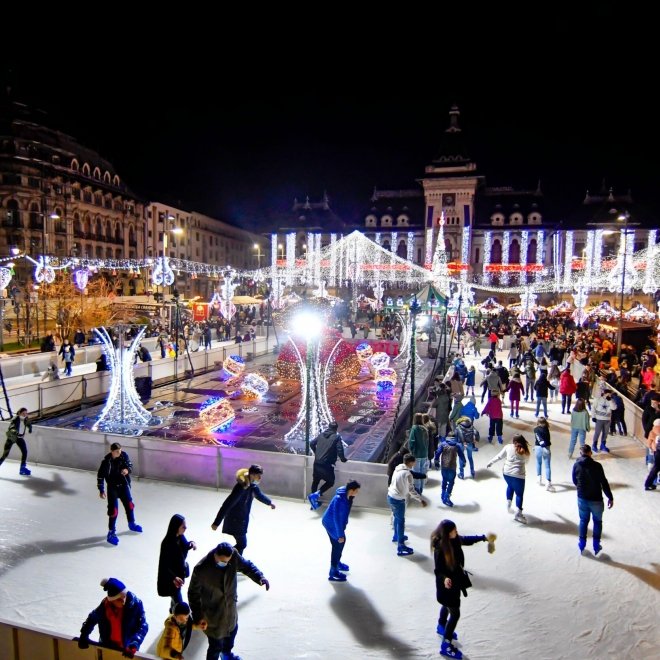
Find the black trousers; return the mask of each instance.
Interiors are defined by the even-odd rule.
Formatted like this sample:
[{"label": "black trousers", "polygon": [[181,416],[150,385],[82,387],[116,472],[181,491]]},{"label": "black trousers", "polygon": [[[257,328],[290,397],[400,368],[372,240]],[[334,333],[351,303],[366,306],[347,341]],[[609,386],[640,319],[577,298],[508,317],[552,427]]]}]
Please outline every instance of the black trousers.
[{"label": "black trousers", "polygon": [[18,446],[21,452],[21,466],[25,466],[27,459],[27,447],[24,438],[19,436],[15,440],[11,439],[7,439],[5,444],[3,453],[0,459],[0,464],[2,464],[8,455],[14,443]]},{"label": "black trousers", "polygon": [[445,640],[451,643],[456,626],[460,617],[460,607],[448,607],[443,605],[441,608],[438,623],[445,629],[444,640]]},{"label": "black trousers", "polygon": [[[315,462],[313,465],[313,479],[311,487],[311,492],[313,493],[319,490],[320,494],[322,495],[334,485],[335,479],[334,466]],[[320,489],[318,488],[320,481],[324,481],[323,485]]]},{"label": "black trousers", "polygon": [[118,512],[118,500],[121,500],[125,510],[128,522],[131,523],[135,522],[134,511],[134,504],[132,500],[131,491],[129,485],[123,485],[119,486],[109,486],[107,493],[107,508],[109,520],[108,523],[108,530],[115,531]]}]

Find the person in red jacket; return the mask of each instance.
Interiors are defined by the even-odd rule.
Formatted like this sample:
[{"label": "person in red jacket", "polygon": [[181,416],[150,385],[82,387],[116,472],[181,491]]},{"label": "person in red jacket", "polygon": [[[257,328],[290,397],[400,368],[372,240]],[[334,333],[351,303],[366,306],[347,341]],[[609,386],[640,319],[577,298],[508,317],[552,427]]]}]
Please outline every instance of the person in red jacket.
[{"label": "person in red jacket", "polygon": [[488,337],[488,341],[490,342],[490,346],[491,350],[495,352],[497,350],[498,336],[495,332],[494,330],[491,330]]},{"label": "person in red jacket", "polygon": [[562,414],[571,414],[571,408],[572,396],[577,392],[577,385],[570,371],[570,367],[568,367],[561,373],[559,385],[559,391],[561,395],[562,403]]},{"label": "person in red jacket", "polygon": [[493,436],[497,434],[498,443],[503,444],[503,411],[500,396],[495,393],[488,401],[482,412],[482,414],[490,417],[490,421],[488,435],[488,442],[492,444]]}]

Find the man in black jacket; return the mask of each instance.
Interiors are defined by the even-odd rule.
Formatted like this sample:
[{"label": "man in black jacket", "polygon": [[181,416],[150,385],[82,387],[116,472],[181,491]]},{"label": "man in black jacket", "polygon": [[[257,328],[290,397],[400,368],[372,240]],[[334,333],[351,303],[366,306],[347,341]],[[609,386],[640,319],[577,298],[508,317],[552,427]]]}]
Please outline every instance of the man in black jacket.
[{"label": "man in black jacket", "polygon": [[[132,464],[126,452],[122,451],[120,443],[112,443],[111,452],[105,456],[97,473],[97,483],[100,499],[107,499],[108,509],[108,528],[107,541],[113,545],[118,545],[119,541],[116,532],[116,523],[118,512],[118,499],[122,502],[126,513],[129,529],[135,532],[143,532],[142,527],[135,522],[134,511],[134,504],[132,498],[130,484],[131,484],[130,475],[132,471]],[[105,484],[107,484],[107,496],[105,490]]]},{"label": "man in black jacket", "polygon": [[[320,497],[335,484],[334,466],[338,458],[343,462],[347,461],[344,452],[342,439],[338,431],[338,422],[334,421],[309,444],[315,455],[313,467],[313,478],[311,488],[311,492],[308,496],[313,511],[321,506]],[[324,485],[319,488],[320,481],[324,481]]]},{"label": "man in black jacket", "polygon": [[27,447],[24,437],[26,431],[32,432],[32,425],[29,419],[27,408],[23,407],[18,411],[9,424],[3,453],[0,459],[0,465],[4,462],[14,444],[17,444],[21,452],[21,464],[19,470],[20,475],[31,476],[31,471],[26,467],[27,455]]},{"label": "man in black jacket", "polygon": [[211,527],[215,531],[224,519],[222,532],[234,536],[236,543],[234,547],[241,556],[247,546],[247,532],[253,497],[274,510],[277,506],[262,492],[259,486],[263,472],[262,467],[256,464],[246,468],[239,469],[236,474],[236,483],[231,492],[224,501],[215,518]]},{"label": "man in black jacket", "polygon": [[601,464],[593,460],[591,447],[586,444],[580,448],[581,455],[574,464],[572,477],[577,489],[579,517],[579,540],[578,544],[581,554],[585,548],[587,532],[590,516],[593,515],[594,524],[593,533],[593,549],[596,556],[602,548],[600,543],[602,531],[602,519],[604,508],[602,493],[608,498],[607,506],[610,510],[613,506],[613,496]]}]

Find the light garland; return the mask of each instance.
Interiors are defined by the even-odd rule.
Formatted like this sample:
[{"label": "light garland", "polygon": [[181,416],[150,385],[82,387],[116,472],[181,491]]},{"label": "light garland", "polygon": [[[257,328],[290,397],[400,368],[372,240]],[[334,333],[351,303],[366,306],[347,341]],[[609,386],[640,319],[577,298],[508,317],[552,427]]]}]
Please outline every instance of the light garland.
[{"label": "light garland", "polygon": [[491,276],[487,269],[491,262],[492,235],[492,231],[485,231],[484,234],[484,254],[483,263],[484,267],[483,280],[484,284],[490,284],[491,280]]},{"label": "light garland", "polygon": [[217,433],[227,430],[235,418],[235,411],[226,397],[213,397],[205,401],[200,408],[199,413],[199,419],[209,433]]},{"label": "light garland", "polygon": [[170,264],[169,257],[163,256],[158,259],[152,273],[152,281],[155,286],[171,286],[174,282],[175,277]]},{"label": "light garland", "polygon": [[624,294],[630,294],[637,285],[637,275],[633,257],[634,237],[635,231],[629,229],[622,232],[616,263],[608,275],[608,289],[612,292],[620,292],[623,287]]},{"label": "light garland", "polygon": [[12,274],[12,269],[5,267],[0,267],[0,290],[5,290],[11,281],[13,273]]},{"label": "light garland", "polygon": [[377,389],[382,393],[392,393],[397,383],[397,372],[393,369],[388,367],[379,369],[375,373],[374,379]]},{"label": "light garland", "polygon": [[536,263],[540,268],[536,271],[535,276],[535,282],[539,282],[543,273],[545,247],[544,243],[545,239],[545,233],[542,229],[537,232],[537,246]]},{"label": "light garland", "polygon": [[[509,263],[510,250],[510,246],[511,232],[507,231],[503,231],[502,264],[503,266],[508,267]],[[509,283],[509,275],[507,270],[503,267],[502,272],[500,278],[500,282],[505,285]]]},{"label": "light garland", "polygon": [[85,290],[87,286],[89,277],[89,271],[85,268],[83,269],[77,269],[74,273],[74,278],[76,287],[81,291]]},{"label": "light garland", "polygon": [[591,281],[593,269],[595,242],[595,231],[588,231],[587,234],[586,248],[585,257],[586,255],[584,272],[585,280],[587,283]]},{"label": "light garland", "polygon": [[296,269],[295,263],[296,247],[296,235],[293,231],[286,235],[286,270],[285,268],[286,278],[285,282],[287,286],[291,286],[294,282]]},{"label": "light garland", "polygon": [[429,269],[432,267],[433,245],[433,235],[434,231],[432,227],[426,230],[425,255],[425,259],[424,264],[425,268]]},{"label": "light garland", "polygon": [[642,291],[649,295],[654,295],[658,288],[657,282],[653,268],[648,266],[648,264],[653,264],[655,261],[657,247],[656,243],[657,239],[657,230],[653,229],[648,231],[647,246],[647,267],[645,270],[644,282],[642,286]]},{"label": "light garland", "polygon": [[[564,278],[563,285],[567,290],[571,284],[571,273],[573,257],[573,231],[567,231],[565,235],[565,244],[564,267]],[[537,247],[537,257],[538,255],[538,245]]]},{"label": "light garland", "polygon": [[[335,287],[336,283],[337,269],[337,259],[331,260],[330,264],[329,283],[331,287]],[[333,252],[336,245],[337,239],[337,233],[331,233],[330,238],[330,244],[331,252]]]},{"label": "light garland", "polygon": [[118,348],[114,347],[113,340],[106,328],[94,328],[95,333],[101,344],[111,370],[111,383],[106,403],[97,420],[92,427],[92,431],[101,430],[105,432],[134,435],[141,435],[141,428],[148,424],[160,423],[159,418],[152,417],[151,413],[144,408],[135,387],[133,367],[137,350],[148,326],[143,326],[128,348],[121,344]]},{"label": "light garland", "polygon": [[[464,265],[469,263],[471,231],[469,224],[463,228],[461,251],[461,260]],[[462,270],[461,274],[461,278],[463,281],[467,281],[468,270],[467,268]]]},{"label": "light garland", "polygon": [[241,389],[244,395],[250,398],[254,398],[259,400],[263,398],[269,389],[268,381],[263,377],[255,373],[250,373],[246,375],[241,384]]},{"label": "light garland", "polygon": [[[520,264],[527,264],[527,256],[529,245],[529,231],[525,230],[521,232]],[[521,270],[519,278],[520,283],[523,287],[527,282],[527,270]]]}]

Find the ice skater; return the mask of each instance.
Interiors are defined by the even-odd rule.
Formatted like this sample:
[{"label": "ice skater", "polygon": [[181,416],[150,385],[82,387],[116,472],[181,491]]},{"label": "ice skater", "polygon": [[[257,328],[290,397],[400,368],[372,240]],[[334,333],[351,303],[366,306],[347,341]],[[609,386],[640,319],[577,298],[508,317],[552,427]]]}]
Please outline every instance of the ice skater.
[{"label": "ice skater", "polygon": [[394,522],[394,535],[392,541],[397,543],[397,556],[405,556],[413,554],[413,549],[404,543],[408,538],[405,534],[405,514],[407,503],[409,497],[417,501],[424,507],[428,504],[414,487],[413,476],[411,472],[416,460],[412,454],[406,454],[403,458],[403,462],[394,469],[393,477],[387,492],[388,503],[392,511]]},{"label": "ice skater", "polygon": [[158,596],[170,597],[171,601],[170,612],[174,611],[174,606],[183,601],[181,589],[189,575],[189,568],[186,558],[190,550],[196,550],[196,544],[185,537],[187,527],[185,518],[179,514],[174,514],[170,520],[167,532],[161,544],[158,568],[157,587]]},{"label": "ice skater", "polygon": [[554,492],[554,488],[551,481],[551,436],[548,421],[545,417],[538,417],[537,425],[534,429],[535,439],[535,452],[537,473],[537,477],[539,485],[543,486],[542,469],[543,462],[545,462],[546,479],[547,481],[546,490],[550,492]]},{"label": "ice skater", "polygon": [[591,447],[587,443],[580,448],[581,455],[575,462],[572,475],[573,481],[577,488],[579,519],[579,535],[578,546],[581,554],[586,546],[586,538],[590,517],[593,516],[594,525],[593,530],[593,549],[596,556],[601,550],[602,520],[604,509],[602,494],[604,493],[608,499],[607,506],[610,510],[613,506],[613,495],[601,464],[593,460]]},{"label": "ice skater", "polygon": [[359,482],[352,480],[343,487],[337,488],[336,493],[323,516],[322,523],[325,528],[331,543],[331,561],[329,575],[329,581],[342,582],[347,580],[345,572],[349,571],[349,566],[341,562],[342,555],[347,537],[345,532],[354,498],[358,493],[361,486]]},{"label": "ice skater", "polygon": [[[327,428],[311,441],[310,446],[314,453],[313,474],[311,489],[308,499],[313,510],[318,509],[321,505],[320,497],[335,484],[335,465],[338,458],[342,463],[347,461],[344,452],[343,441],[338,431],[338,425],[336,421],[332,421]],[[319,488],[320,481],[324,481],[323,485]]]},{"label": "ice skater", "polygon": [[526,525],[527,520],[523,513],[523,501],[526,471],[526,463],[530,455],[529,444],[523,436],[518,434],[513,436],[512,443],[505,446],[487,465],[487,469],[500,460],[505,459],[503,470],[503,476],[507,485],[506,495],[507,509],[511,513],[513,495],[515,494],[517,511],[513,519]]},{"label": "ice skater", "polygon": [[259,486],[263,473],[261,466],[254,464],[247,468],[239,469],[236,474],[236,483],[231,492],[224,501],[215,518],[211,527],[215,531],[224,519],[222,532],[234,536],[236,542],[234,547],[241,556],[247,546],[247,533],[252,502],[254,498],[273,509],[277,506],[261,490]]},{"label": "ice skater", "polygon": [[19,474],[25,476],[30,476],[31,472],[26,465],[28,453],[26,443],[24,438],[26,431],[32,434],[32,423],[30,422],[27,408],[24,407],[19,409],[17,413],[10,422],[7,430],[6,441],[3,453],[0,459],[0,465],[4,462],[15,443],[18,446],[21,453],[21,462],[19,470]]},{"label": "ice skater", "polygon": [[[132,499],[130,475],[133,467],[130,459],[119,443],[112,443],[111,452],[104,457],[97,474],[97,483],[100,499],[107,499],[108,525],[107,541],[113,545],[118,545],[119,540],[116,534],[116,522],[118,514],[118,499],[122,502],[126,513],[129,530],[140,533],[144,530],[135,522],[134,511],[134,504]],[[106,493],[105,484],[107,484],[107,495]]]},{"label": "ice skater", "polygon": [[97,624],[99,629],[99,646],[120,651],[124,657],[133,658],[139,649],[148,631],[148,626],[142,601],[126,588],[123,582],[115,578],[101,580],[101,586],[108,593],[99,606],[90,613],[82,626],[78,644],[79,648],[84,649],[88,648],[90,643],[89,636]]},{"label": "ice skater", "polygon": [[261,571],[250,561],[245,559],[227,542],[223,542],[205,556],[195,567],[192,574],[188,595],[194,624],[204,631],[208,640],[207,660],[218,660],[222,654],[222,660],[241,660],[232,652],[238,627],[237,588],[237,572],[241,572],[257,584],[269,590],[270,584]]},{"label": "ice skater", "polygon": [[457,469],[457,458],[459,458],[464,466],[465,459],[461,444],[456,439],[453,434],[444,439],[439,448],[442,479],[442,494],[441,499],[444,504],[449,507],[454,507],[451,497],[456,477]]},{"label": "ice skater", "polygon": [[460,659],[464,655],[452,643],[457,637],[455,629],[460,617],[460,606],[461,592],[467,597],[467,588],[472,586],[469,577],[464,569],[464,554],[462,548],[480,542],[488,542],[488,550],[491,554],[495,549],[494,543],[497,537],[493,534],[474,536],[459,536],[454,521],[444,519],[431,534],[431,548],[434,558],[434,569],[436,585],[436,597],[441,606],[436,632],[443,637],[440,653],[447,657]]}]

